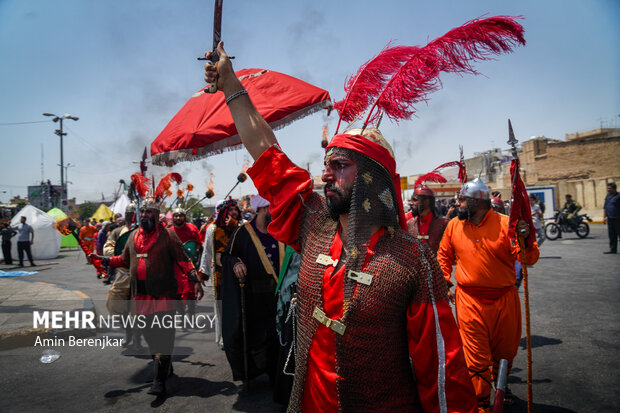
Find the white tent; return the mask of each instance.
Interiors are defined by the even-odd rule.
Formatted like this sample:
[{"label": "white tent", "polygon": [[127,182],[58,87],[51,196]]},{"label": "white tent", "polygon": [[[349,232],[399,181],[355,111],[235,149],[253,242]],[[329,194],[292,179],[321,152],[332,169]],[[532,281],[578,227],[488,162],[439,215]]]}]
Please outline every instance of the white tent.
[{"label": "white tent", "polygon": [[[34,242],[31,247],[32,253],[34,259],[49,259],[56,258],[59,253],[61,242],[61,234],[55,229],[56,219],[35,207],[31,205],[27,205],[12,218],[11,222],[11,226],[21,228],[21,217],[26,216],[26,223],[32,227],[34,231]],[[13,260],[18,259],[17,246],[18,234],[12,238],[12,254]],[[28,261],[27,254],[24,257],[24,264],[27,265]]]},{"label": "white tent", "polygon": [[124,216],[126,207],[130,204],[130,200],[126,194],[122,193],[118,199],[110,206],[110,208],[114,213],[115,214],[119,213]]}]

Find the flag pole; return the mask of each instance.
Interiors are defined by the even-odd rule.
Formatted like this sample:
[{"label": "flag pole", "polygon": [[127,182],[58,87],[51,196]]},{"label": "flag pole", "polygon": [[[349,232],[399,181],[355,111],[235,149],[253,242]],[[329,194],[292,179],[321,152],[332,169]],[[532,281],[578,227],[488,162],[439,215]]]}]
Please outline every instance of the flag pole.
[{"label": "flag pole", "polygon": [[[526,338],[527,360],[527,409],[528,413],[532,413],[533,409],[532,373],[531,327],[528,274],[525,253],[525,240],[522,234],[517,234],[518,242],[520,250],[522,269],[524,293],[524,302],[526,325]],[[514,174],[512,178],[512,198],[514,201],[516,179],[519,173],[519,160],[516,145],[518,141],[515,136],[512,127],[510,119],[508,120],[509,132],[509,139],[507,143],[511,145],[513,158],[516,162]]]}]

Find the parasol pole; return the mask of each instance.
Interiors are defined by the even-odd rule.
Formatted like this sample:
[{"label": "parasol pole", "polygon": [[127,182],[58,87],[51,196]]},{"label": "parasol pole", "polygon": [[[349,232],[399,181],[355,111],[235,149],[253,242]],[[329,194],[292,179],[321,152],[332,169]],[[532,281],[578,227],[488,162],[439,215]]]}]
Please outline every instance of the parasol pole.
[{"label": "parasol pole", "polygon": [[[527,401],[528,413],[532,413],[533,409],[532,375],[531,327],[528,278],[528,273],[525,254],[525,241],[522,234],[518,234],[518,243],[520,248],[520,252],[522,267],[524,294],[524,301],[526,325],[527,371]],[[511,145],[513,159],[517,161],[517,167],[519,161],[516,145],[518,141],[514,134],[510,120],[508,120],[509,126],[509,139],[507,143]],[[516,178],[519,173],[518,167],[516,169],[512,182],[513,193],[515,188]],[[513,194],[513,201],[514,199],[514,192]]]}]

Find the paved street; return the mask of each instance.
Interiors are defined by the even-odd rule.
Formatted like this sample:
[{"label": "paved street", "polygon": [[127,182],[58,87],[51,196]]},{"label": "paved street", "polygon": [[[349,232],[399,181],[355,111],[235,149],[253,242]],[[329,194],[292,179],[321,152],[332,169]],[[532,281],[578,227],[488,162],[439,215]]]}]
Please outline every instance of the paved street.
[{"label": "paved street", "polygon": [[[530,296],[532,316],[534,400],[536,412],[620,412],[618,372],[620,368],[620,306],[618,298],[620,291],[620,255],[602,255],[607,246],[606,227],[593,225],[590,237],[582,241],[570,233],[558,241],[547,241],[542,247],[541,260],[530,271]],[[234,382],[224,354],[215,344],[213,329],[205,328],[186,332],[178,331],[174,362],[176,376],[168,381],[169,398],[160,401],[146,393],[149,387],[144,381],[150,369],[150,356],[123,356],[119,348],[48,347],[58,351],[62,357],[49,365],[39,361],[44,347],[23,347],[0,351],[0,386],[3,390],[0,406],[1,412],[96,411],[156,411],[277,412],[284,410],[272,402],[267,377],[253,381],[250,394],[241,390],[241,382]],[[98,314],[106,314],[105,301],[107,290],[95,276],[92,267],[86,265],[82,252],[68,250],[52,262],[58,264],[42,265],[45,269],[37,274],[16,278],[0,279],[0,333],[5,320],[16,319],[6,313],[20,311],[21,306],[7,307],[8,290],[23,287],[23,300],[32,288],[56,288],[58,296],[47,290],[38,296],[46,306],[59,301],[80,305],[80,292],[90,297]],[[519,400],[507,412],[526,412],[526,383],[525,338],[508,383]],[[94,338],[123,336],[117,330],[99,331]],[[212,314],[211,300],[202,301],[198,312]]]}]

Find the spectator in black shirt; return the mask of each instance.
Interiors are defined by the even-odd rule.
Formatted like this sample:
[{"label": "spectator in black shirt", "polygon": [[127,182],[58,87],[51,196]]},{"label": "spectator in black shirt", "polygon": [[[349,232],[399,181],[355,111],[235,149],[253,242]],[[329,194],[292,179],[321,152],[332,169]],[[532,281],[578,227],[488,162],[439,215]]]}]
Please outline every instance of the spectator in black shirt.
[{"label": "spectator in black shirt", "polygon": [[12,264],[11,249],[11,238],[18,233],[13,229],[6,223],[2,223],[0,233],[2,237],[2,248],[4,259],[4,263],[10,265]]}]

